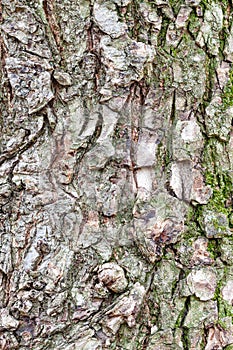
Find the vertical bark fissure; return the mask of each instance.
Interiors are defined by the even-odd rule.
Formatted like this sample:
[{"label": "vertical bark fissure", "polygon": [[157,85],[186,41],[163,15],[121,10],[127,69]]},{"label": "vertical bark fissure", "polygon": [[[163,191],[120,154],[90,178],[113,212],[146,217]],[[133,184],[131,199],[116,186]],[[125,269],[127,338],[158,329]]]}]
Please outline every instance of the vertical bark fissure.
[{"label": "vertical bark fissure", "polygon": [[79,1],[34,0],[19,2],[15,0],[10,2],[2,1],[1,52],[1,97],[0,216],[0,278],[2,282],[0,313],[0,346],[3,350],[10,349],[112,350],[197,349],[227,348],[233,345],[232,306],[233,273],[232,152],[233,141],[232,126],[232,66],[233,56],[232,5],[231,1],[168,0],[142,1],[135,0]]}]

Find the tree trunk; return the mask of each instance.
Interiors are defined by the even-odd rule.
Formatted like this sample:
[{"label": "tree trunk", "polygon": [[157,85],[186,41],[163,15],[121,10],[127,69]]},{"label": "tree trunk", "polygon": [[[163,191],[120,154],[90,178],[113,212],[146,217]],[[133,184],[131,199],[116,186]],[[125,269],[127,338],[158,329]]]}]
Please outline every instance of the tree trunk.
[{"label": "tree trunk", "polygon": [[233,349],[233,215],[232,211],[233,143],[232,121],[233,115],[233,32],[231,0],[153,0],[96,0],[1,0],[1,120],[0,191],[1,195],[0,294],[0,349],[98,350],[103,349],[146,350]]}]

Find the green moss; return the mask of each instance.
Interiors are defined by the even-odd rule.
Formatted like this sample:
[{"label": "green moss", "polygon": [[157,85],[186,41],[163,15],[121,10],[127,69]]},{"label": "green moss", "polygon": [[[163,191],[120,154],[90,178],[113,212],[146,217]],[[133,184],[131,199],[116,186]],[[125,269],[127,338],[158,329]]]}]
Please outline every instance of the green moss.
[{"label": "green moss", "polygon": [[171,7],[172,7],[175,14],[176,15],[177,15],[180,9],[180,7],[183,1],[181,0],[169,0],[169,3]]},{"label": "green moss", "polygon": [[192,35],[196,38],[199,31],[201,25],[200,20],[196,15],[195,11],[192,11],[192,12],[189,17],[188,30],[189,28],[190,33],[192,33]]},{"label": "green moss", "polygon": [[187,228],[187,229],[184,234],[184,238],[187,240],[188,239],[202,235],[202,231],[203,231],[201,224],[200,218],[202,218],[203,207],[202,205],[198,205],[194,207],[189,207],[186,218],[185,225]]},{"label": "green moss", "polygon": [[217,145],[219,141],[213,138],[211,138],[206,141],[206,143],[203,154],[203,162],[205,166],[205,180],[206,184],[212,188],[213,192],[212,196],[207,205],[206,208],[226,215],[230,218],[232,214],[232,207],[227,205],[227,200],[231,199],[232,191],[232,178],[230,172],[222,169],[219,158]]},{"label": "green moss", "polygon": [[[205,140],[206,141],[203,153],[203,164],[205,168],[205,181],[207,185],[210,185],[213,191],[213,194],[211,198],[206,207],[211,210],[216,212],[223,213],[228,216],[230,222],[231,222],[232,212],[233,214],[232,206],[227,206],[227,201],[231,198],[233,185],[232,180],[232,176],[229,170],[223,170],[221,166],[221,158],[219,157],[218,144],[224,145],[224,141],[220,141],[216,138],[212,137]],[[233,106],[233,69],[230,73],[228,82],[224,90],[222,97],[222,109],[226,109],[230,106]]]},{"label": "green moss", "polygon": [[170,49],[170,53],[172,56],[172,57],[176,58],[178,54],[178,52],[177,48],[171,47]]},{"label": "green moss", "polygon": [[233,69],[230,71],[229,78],[227,85],[225,86],[222,98],[224,107],[226,107],[233,106]]},{"label": "green moss", "polygon": [[206,178],[206,183],[210,185],[211,186],[213,190],[213,194],[207,206],[208,209],[214,209],[215,211],[223,213],[229,216],[232,212],[232,208],[226,206],[226,202],[230,197],[232,193],[232,182],[228,174],[223,172],[218,174],[214,174],[214,176],[213,181],[209,181],[210,177],[208,176],[211,175],[207,173]]},{"label": "green moss", "polygon": [[189,333],[189,329],[185,327],[183,327],[182,338],[183,348],[184,350],[188,350],[190,349],[190,345],[192,344],[190,344]]},{"label": "green moss", "polygon": [[200,5],[203,9],[207,9],[213,0],[202,0],[200,4]]},{"label": "green moss", "polygon": [[166,37],[167,31],[169,24],[169,20],[167,18],[163,17],[161,29],[159,33],[157,43],[158,41],[158,47],[163,47],[165,45],[166,41]]},{"label": "green moss", "polygon": [[[217,323],[222,327],[225,329],[227,329],[228,328],[224,321],[222,320],[226,317],[233,317],[233,307],[226,301],[222,298],[221,290],[223,286],[223,279],[220,279],[218,282],[213,300],[215,300],[217,301],[218,311],[218,319]],[[226,268],[224,270],[224,275],[227,276],[228,272]]]},{"label": "green moss", "polygon": [[218,248],[218,244],[217,240],[213,239],[209,239],[208,241],[208,245],[207,250],[210,254],[210,257],[215,260],[219,255]]},{"label": "green moss", "polygon": [[217,61],[215,57],[207,57],[206,60],[206,73],[207,77],[206,84],[206,89],[204,98],[204,102],[207,102],[207,106],[212,99],[213,91],[215,91],[215,83],[216,75]]},{"label": "green moss", "polygon": [[222,328],[222,329],[227,330],[228,328],[227,324],[223,321],[222,320],[218,320],[217,324]]},{"label": "green moss", "polygon": [[185,300],[183,309],[181,311],[177,319],[175,324],[175,328],[179,328],[183,326],[185,318],[187,314],[190,307],[190,299],[191,301],[190,297],[187,297]]},{"label": "green moss", "polygon": [[233,350],[233,344],[231,345],[229,345],[224,348],[226,350]]},{"label": "green moss", "polygon": [[224,300],[219,296],[218,299],[218,306],[219,320],[221,321],[222,318],[229,317],[233,317],[233,309],[231,305],[228,302]]}]

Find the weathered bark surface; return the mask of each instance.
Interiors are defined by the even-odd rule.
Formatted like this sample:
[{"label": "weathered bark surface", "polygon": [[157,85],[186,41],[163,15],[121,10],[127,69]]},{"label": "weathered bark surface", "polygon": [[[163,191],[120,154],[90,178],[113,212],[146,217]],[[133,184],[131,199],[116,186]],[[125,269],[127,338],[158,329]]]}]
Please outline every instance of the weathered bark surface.
[{"label": "weathered bark surface", "polygon": [[233,349],[233,235],[232,193],[233,145],[232,121],[233,113],[233,74],[231,70],[233,47],[232,1],[224,0],[156,0],[152,1],[126,0],[10,0],[1,0],[1,142],[0,171],[1,215],[0,274],[0,349],[48,349],[71,350],[123,349],[127,350],[214,349]]}]

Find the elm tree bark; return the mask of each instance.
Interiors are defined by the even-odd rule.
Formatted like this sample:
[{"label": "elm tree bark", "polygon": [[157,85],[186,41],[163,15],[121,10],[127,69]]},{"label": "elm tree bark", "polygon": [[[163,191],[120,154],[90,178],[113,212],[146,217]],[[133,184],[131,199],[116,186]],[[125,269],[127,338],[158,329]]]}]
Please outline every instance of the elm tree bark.
[{"label": "elm tree bark", "polygon": [[233,117],[233,43],[232,0],[190,0],[106,0],[1,0],[1,83],[0,226],[0,345],[1,349],[118,350],[233,349],[233,215],[232,211],[233,143],[232,121]]}]

